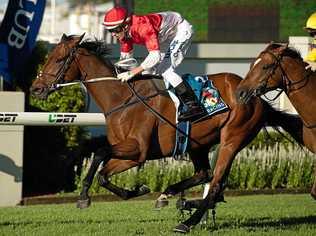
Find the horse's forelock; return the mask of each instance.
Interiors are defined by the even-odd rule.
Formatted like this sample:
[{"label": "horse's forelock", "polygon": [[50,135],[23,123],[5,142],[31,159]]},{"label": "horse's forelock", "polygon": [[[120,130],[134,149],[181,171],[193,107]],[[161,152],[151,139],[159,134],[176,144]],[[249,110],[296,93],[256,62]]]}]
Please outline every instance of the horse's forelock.
[{"label": "horse's forelock", "polygon": [[104,40],[96,40],[92,41],[88,39],[80,43],[79,47],[84,48],[93,53],[99,56],[104,56],[109,55],[111,50],[108,48]]}]

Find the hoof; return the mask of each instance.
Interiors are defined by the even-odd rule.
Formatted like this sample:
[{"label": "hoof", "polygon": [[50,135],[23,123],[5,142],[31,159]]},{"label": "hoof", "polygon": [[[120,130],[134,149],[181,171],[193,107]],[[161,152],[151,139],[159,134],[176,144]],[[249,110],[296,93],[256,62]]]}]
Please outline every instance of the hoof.
[{"label": "hoof", "polygon": [[79,199],[77,202],[77,208],[82,209],[87,208],[91,205],[91,201],[89,197],[88,199],[84,199],[84,200]]},{"label": "hoof", "polygon": [[144,194],[150,193],[150,188],[149,187],[145,185],[141,185],[138,190],[139,195],[137,196],[146,195]]},{"label": "hoof", "polygon": [[162,200],[157,200],[155,204],[155,208],[159,208],[166,207],[169,203],[170,202],[166,199],[160,199]]},{"label": "hoof", "polygon": [[181,223],[175,227],[173,231],[175,232],[182,233],[186,233],[190,232],[190,227],[182,223]]},{"label": "hoof", "polygon": [[176,203],[176,209],[180,210],[184,210],[185,209],[186,199],[182,198],[179,198]]}]

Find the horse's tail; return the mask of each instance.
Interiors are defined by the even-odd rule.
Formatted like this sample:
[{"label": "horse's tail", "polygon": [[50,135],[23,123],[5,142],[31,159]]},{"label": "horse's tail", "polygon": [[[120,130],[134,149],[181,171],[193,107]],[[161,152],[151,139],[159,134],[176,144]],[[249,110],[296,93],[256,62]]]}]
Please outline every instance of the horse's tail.
[{"label": "horse's tail", "polygon": [[283,111],[277,110],[271,106],[268,102],[264,101],[265,111],[267,126],[270,126],[279,132],[280,132],[279,127],[280,127],[292,136],[299,144],[304,145],[303,142],[303,122],[299,116],[294,114],[287,113]]}]

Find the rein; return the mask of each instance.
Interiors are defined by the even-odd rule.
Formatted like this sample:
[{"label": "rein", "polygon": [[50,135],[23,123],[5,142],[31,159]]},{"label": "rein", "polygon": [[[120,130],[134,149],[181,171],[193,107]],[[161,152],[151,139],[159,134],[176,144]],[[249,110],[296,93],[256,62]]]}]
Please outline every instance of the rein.
[{"label": "rein", "polygon": [[88,80],[80,80],[72,82],[57,84],[56,83],[53,87],[57,89],[63,87],[79,84],[85,84],[98,82],[102,81],[115,80],[119,80],[115,77],[99,77],[101,78],[96,78]]},{"label": "rein", "polygon": [[[83,80],[78,81],[61,84],[55,84],[54,87],[55,88],[57,89],[63,87],[79,84],[85,84],[99,82],[104,81],[115,80],[119,80],[115,77],[101,77],[99,78],[92,79],[85,81],[81,81]],[[123,104],[116,107],[105,113],[104,114],[106,117],[112,114],[113,113],[117,112],[130,106],[136,104],[140,102],[139,100],[135,100],[137,101],[127,102],[123,103]],[[143,98],[145,100],[149,100],[154,97],[159,95],[162,94],[158,92]]]},{"label": "rein", "polygon": [[167,123],[176,130],[187,137],[188,137],[188,139],[200,146],[203,146],[199,142],[191,137],[181,130],[176,127],[172,122],[163,116],[143,100],[131,85],[129,81],[127,81],[128,88],[130,89],[130,90],[141,103],[152,113],[162,121]]}]

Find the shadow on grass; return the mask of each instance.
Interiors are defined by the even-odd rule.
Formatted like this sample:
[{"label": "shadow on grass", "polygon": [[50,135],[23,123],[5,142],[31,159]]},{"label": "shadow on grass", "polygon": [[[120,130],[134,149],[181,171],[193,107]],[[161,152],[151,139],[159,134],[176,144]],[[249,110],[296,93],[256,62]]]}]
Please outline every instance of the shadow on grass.
[{"label": "shadow on grass", "polygon": [[238,221],[226,221],[217,225],[217,227],[210,227],[210,230],[225,229],[230,229],[238,227],[255,228],[261,229],[266,228],[278,228],[291,227],[305,224],[310,225],[315,225],[316,227],[316,214],[311,216],[297,217],[293,217],[276,219],[272,219],[268,217],[256,218],[251,218],[246,220]]},{"label": "shadow on grass", "polygon": [[[65,225],[70,224],[68,225],[72,225],[79,224],[77,225],[90,224],[98,224],[96,225],[103,224],[124,224],[131,221],[130,219],[121,219],[113,220],[106,219],[102,221],[103,220],[93,220],[89,219],[85,220],[80,219],[76,220],[58,220],[54,219],[51,221],[36,221],[38,220],[30,221],[31,220],[23,221],[16,221],[10,222],[8,221],[0,222],[0,228],[3,227],[9,226],[10,227],[21,227],[29,225],[40,225],[42,226],[56,224]],[[161,223],[167,221],[169,221],[169,219],[165,219],[161,218],[162,219],[147,219],[145,220],[135,219],[135,223]]]}]

